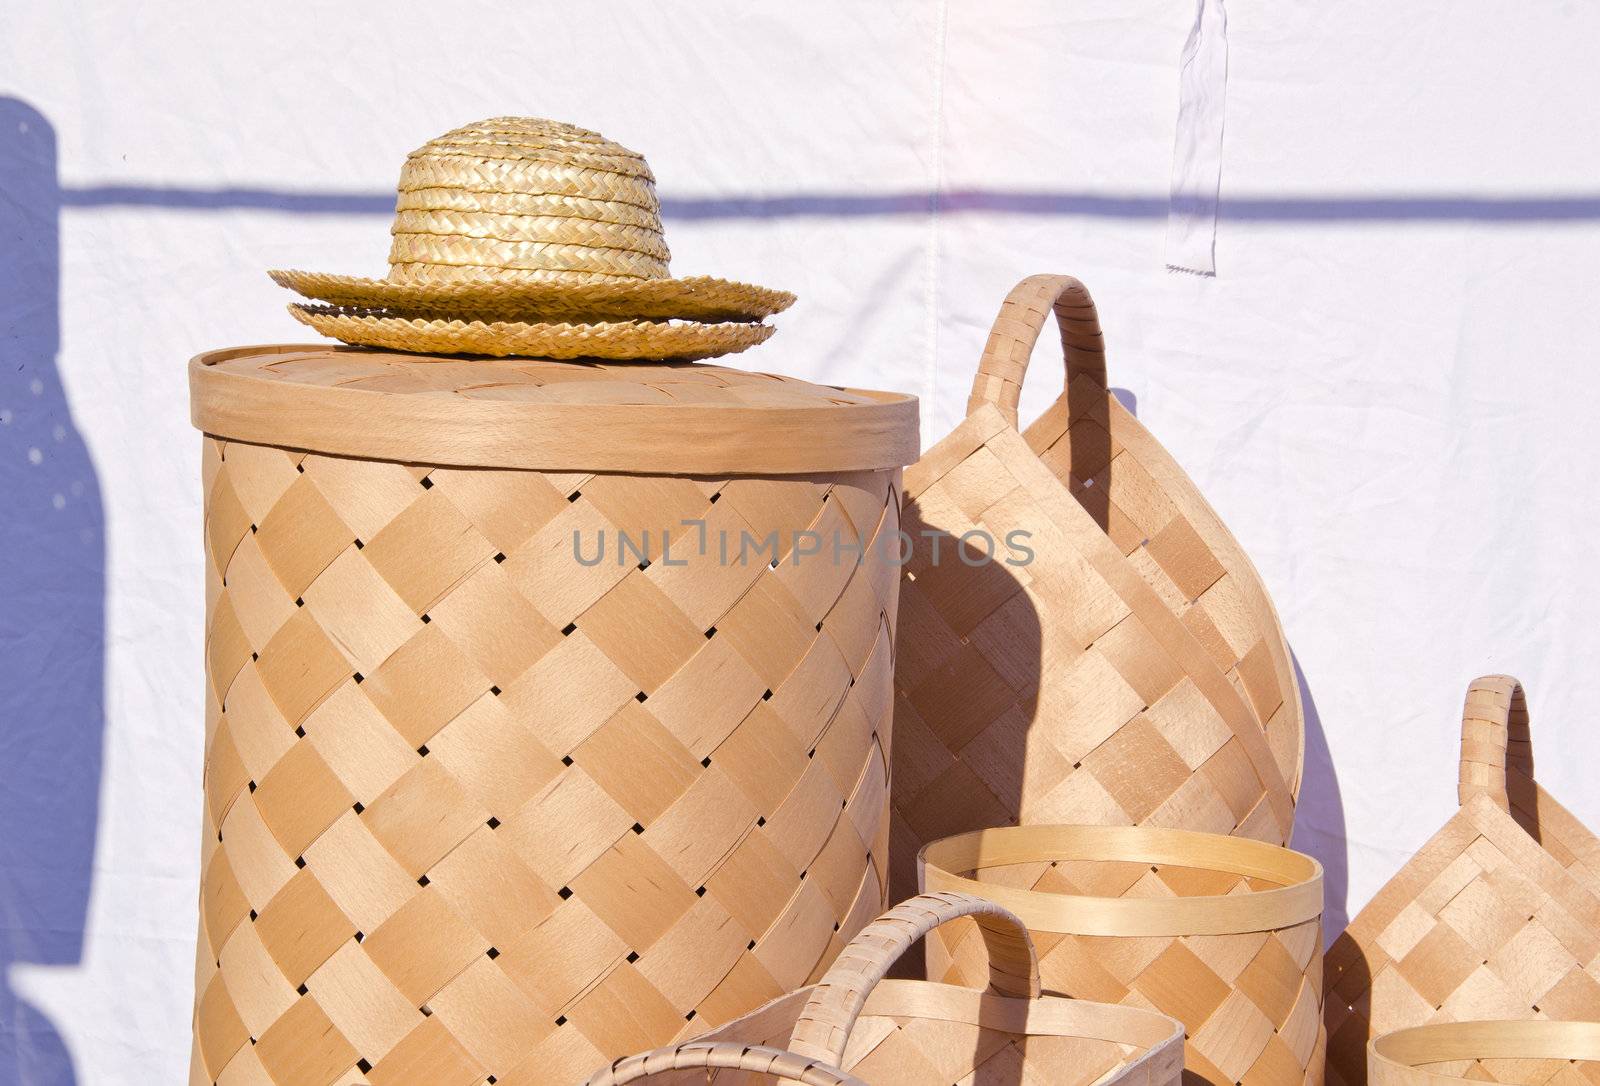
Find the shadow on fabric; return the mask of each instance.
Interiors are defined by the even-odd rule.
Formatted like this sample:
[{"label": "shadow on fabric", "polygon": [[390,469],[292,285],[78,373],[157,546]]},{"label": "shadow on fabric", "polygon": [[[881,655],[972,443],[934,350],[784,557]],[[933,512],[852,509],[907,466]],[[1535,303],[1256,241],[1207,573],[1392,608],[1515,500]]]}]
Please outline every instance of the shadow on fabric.
[{"label": "shadow on fabric", "polygon": [[1291,659],[1302,702],[1305,726],[1305,747],[1301,786],[1291,847],[1316,858],[1324,868],[1323,940],[1326,947],[1348,924],[1348,849],[1343,803],[1323,724],[1300,662],[1291,649]]},{"label": "shadow on fabric", "polygon": [[98,813],[102,756],[105,580],[104,516],[97,477],[86,446],[74,426],[56,363],[60,342],[60,200],[54,129],[42,115],[21,100],[0,97],[0,474],[5,507],[0,519],[0,862],[0,1083],[39,1086],[77,1082],[70,1055],[54,1026],[16,992],[13,965],[73,966],[82,958]]}]

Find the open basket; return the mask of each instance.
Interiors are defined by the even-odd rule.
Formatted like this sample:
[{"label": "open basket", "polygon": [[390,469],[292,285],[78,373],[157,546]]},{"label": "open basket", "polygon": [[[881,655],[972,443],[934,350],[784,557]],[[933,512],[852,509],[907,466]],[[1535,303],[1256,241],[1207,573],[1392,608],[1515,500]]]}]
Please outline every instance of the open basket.
[{"label": "open basket", "polygon": [[[1279,619],[1249,558],[1177,463],[1109,390],[1098,313],[1083,284],[1068,276],[1036,275],[1022,281],[1004,301],[983,353],[964,421],[906,471],[903,528],[913,545],[901,584],[896,677],[891,897],[914,893],[916,850],[927,841],[983,827],[1012,824],[1148,824],[1246,836],[1283,845],[1291,834],[1305,736],[1298,690]],[[1060,328],[1066,386],[1056,402],[1025,430],[1019,429],[1018,402],[1031,351],[1052,312]]]},{"label": "open basket", "polygon": [[1600,1078],[1600,1023],[1540,1021],[1472,1021],[1429,1025],[1394,1031],[1373,1039],[1368,1050],[1369,1081],[1379,1086],[1457,1086],[1462,1083],[1494,1082],[1519,1086],[1586,1086]]},{"label": "open basket", "polygon": [[[1246,838],[1144,827],[1030,826],[982,830],[934,842],[921,852],[922,877],[927,889],[983,896],[1025,921],[1037,948],[1042,982],[1050,993],[1156,1009],[1181,1021],[1186,1029],[1185,1080],[1215,1086],[1297,1086],[1321,1083],[1323,1062],[1321,954],[1322,868],[1311,856]],[[960,985],[981,978],[983,955],[970,923],[943,927],[928,940],[928,976]]]},{"label": "open basket", "polygon": [[[791,993],[696,1040],[621,1060],[591,1077],[585,1086],[615,1086],[648,1078],[661,1082],[734,1084],[777,1080],[830,1086],[866,1082],[876,1086],[910,1086],[971,1081],[1005,1083],[1047,1081],[1056,1086],[1176,1086],[1182,1074],[1182,1028],[1174,1019],[1149,1010],[1039,995],[1038,962],[1026,927],[1006,909],[972,895],[942,893],[920,895],[890,910],[854,938],[818,984]],[[940,925],[964,917],[973,917],[988,952],[988,992],[920,981],[884,979],[890,968],[913,944]]]},{"label": "open basket", "polygon": [[1459,810],[1378,893],[1330,947],[1325,961],[1329,1086],[1362,1086],[1368,1079],[1367,1045],[1374,1036],[1425,1024],[1487,1019],[1600,1020],[1600,984],[1591,965],[1600,954],[1600,840],[1534,781],[1527,704],[1521,684],[1511,676],[1491,675],[1473,681],[1463,710]]}]

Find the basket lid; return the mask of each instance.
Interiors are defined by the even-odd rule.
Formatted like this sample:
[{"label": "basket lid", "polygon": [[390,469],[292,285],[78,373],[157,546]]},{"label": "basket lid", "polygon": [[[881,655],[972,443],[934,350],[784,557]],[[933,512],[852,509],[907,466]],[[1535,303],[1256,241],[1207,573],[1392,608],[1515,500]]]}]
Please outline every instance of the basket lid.
[{"label": "basket lid", "polygon": [[429,464],[559,471],[611,471],[662,474],[793,474],[902,467],[919,455],[918,404],[912,395],[817,385],[798,379],[704,364],[449,358],[327,345],[271,345],[218,350],[197,355],[190,363],[191,415],[194,426],[217,437],[342,455]]}]

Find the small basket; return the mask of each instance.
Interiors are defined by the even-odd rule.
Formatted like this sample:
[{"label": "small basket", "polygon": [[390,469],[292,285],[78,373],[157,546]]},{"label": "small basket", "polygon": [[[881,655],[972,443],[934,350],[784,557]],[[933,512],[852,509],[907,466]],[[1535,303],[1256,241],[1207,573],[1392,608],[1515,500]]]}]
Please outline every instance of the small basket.
[{"label": "small basket", "polygon": [[1369,1038],[1414,1026],[1478,1019],[1600,1019],[1600,986],[1590,969],[1600,951],[1600,840],[1534,781],[1526,699],[1520,683],[1507,675],[1477,678],[1470,686],[1463,711],[1459,810],[1369,902],[1327,951],[1326,979],[1329,1082],[1335,1086],[1363,1086],[1370,1063],[1367,1052]]},{"label": "small basket", "polygon": [[[733,1083],[769,1081],[746,1073],[802,1083],[907,1086],[969,1081],[1048,1082],[1062,1086],[1176,1086],[1182,1076],[1181,1026],[1170,1017],[1143,1009],[1040,996],[1037,957],[1022,921],[1001,907],[970,894],[923,894],[890,910],[851,941],[819,984],[791,993],[695,1041],[622,1060],[592,1076],[585,1086],[614,1086],[656,1075],[663,1081]],[[990,993],[921,981],[885,980],[887,972],[914,943],[943,923],[973,917],[988,953],[986,972]],[[673,1074],[689,1067],[700,1073],[695,1077]]]},{"label": "small basket", "polygon": [[1467,1082],[1494,1082],[1524,1086],[1585,1086],[1600,1077],[1600,1023],[1541,1021],[1472,1021],[1421,1026],[1391,1032],[1375,1038],[1368,1046],[1368,1080],[1378,1086],[1444,1086]]},{"label": "small basket", "polygon": [[[1316,860],[1284,848],[1238,837],[1138,827],[1057,826],[987,829],[934,842],[918,857],[926,889],[982,895],[1024,920],[1038,949],[1042,982],[1050,993],[1155,1008],[1184,1022],[1186,1076],[1222,1086],[1244,1083],[1283,1086],[1322,1082],[1323,1062],[1321,954],[1322,869]],[[943,928],[929,940],[929,976],[968,985],[981,976],[982,953],[969,925]]]}]

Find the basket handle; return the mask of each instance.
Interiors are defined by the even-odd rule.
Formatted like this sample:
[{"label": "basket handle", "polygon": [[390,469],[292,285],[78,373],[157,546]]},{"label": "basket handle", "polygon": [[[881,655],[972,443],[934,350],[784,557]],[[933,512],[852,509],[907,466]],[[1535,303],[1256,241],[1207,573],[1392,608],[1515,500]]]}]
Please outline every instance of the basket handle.
[{"label": "basket handle", "polygon": [[1525,692],[1519,680],[1508,675],[1487,675],[1474,680],[1469,686],[1463,711],[1458,800],[1462,806],[1478,795],[1486,795],[1503,809],[1510,811],[1507,771],[1513,769],[1530,779],[1534,775]]},{"label": "basket handle", "polygon": [[996,406],[1010,426],[1017,427],[1020,392],[1032,351],[1049,313],[1054,310],[1060,332],[1065,364],[1064,396],[1070,396],[1074,377],[1086,375],[1103,391],[1107,385],[1103,339],[1095,306],[1084,284],[1071,276],[1042,274],[1023,279],[1006,297],[994,322],[980,361],[967,408],[968,417],[987,403]]},{"label": "basket handle", "polygon": [[946,922],[968,916],[976,919],[989,954],[991,988],[999,994],[1022,998],[1038,998],[1040,987],[1037,959],[1031,936],[1022,921],[1004,907],[975,895],[953,892],[924,893],[898,905],[864,928],[844,949],[813,990],[795,1025],[790,1047],[796,1054],[831,1064],[840,1064],[850,1035],[871,991],[903,954],[927,933]]},{"label": "basket handle", "polygon": [[777,1048],[725,1042],[691,1041],[623,1058],[593,1074],[582,1086],[619,1086],[678,1071],[703,1068],[709,1071],[723,1069],[751,1072],[809,1086],[867,1086],[862,1081],[837,1069]]}]

